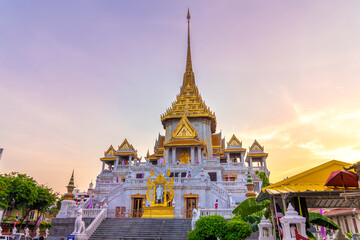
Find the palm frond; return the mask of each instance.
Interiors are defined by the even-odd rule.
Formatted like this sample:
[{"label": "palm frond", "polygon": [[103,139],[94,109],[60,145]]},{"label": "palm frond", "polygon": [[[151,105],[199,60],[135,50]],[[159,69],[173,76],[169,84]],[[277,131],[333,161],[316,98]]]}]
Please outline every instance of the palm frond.
[{"label": "palm frond", "polygon": [[319,226],[324,227],[330,230],[340,230],[341,228],[335,223],[330,219],[325,216],[318,213],[313,212],[309,212],[309,220],[311,224]]}]

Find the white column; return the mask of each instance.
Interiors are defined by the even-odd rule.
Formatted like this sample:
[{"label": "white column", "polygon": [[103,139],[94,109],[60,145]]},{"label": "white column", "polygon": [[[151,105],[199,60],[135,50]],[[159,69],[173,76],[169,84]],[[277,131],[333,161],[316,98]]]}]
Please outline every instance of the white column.
[{"label": "white column", "polygon": [[115,165],[114,166],[114,170],[117,170],[118,165],[119,161],[119,156],[116,156]]},{"label": "white column", "polygon": [[249,157],[249,170],[252,170],[253,168],[253,166],[252,157]]},{"label": "white column", "polygon": [[265,157],[262,158],[264,170],[266,171],[267,170],[266,159]]},{"label": "white column", "polygon": [[102,165],[102,173],[104,170],[105,166],[105,162],[103,160]]},{"label": "white column", "polygon": [[227,162],[229,165],[231,160],[230,159],[230,153],[226,153],[227,157]]},{"label": "white column", "polygon": [[201,157],[202,158],[201,152],[201,148],[200,147],[196,148],[198,149],[198,161],[200,165],[202,161]]},{"label": "white column", "polygon": [[164,161],[166,162],[166,165],[169,165],[169,149],[168,147],[165,151],[165,157]]},{"label": "white column", "polygon": [[131,167],[132,159],[132,155],[130,155],[129,158],[128,165],[129,163],[129,169]]},{"label": "white column", "polygon": [[244,156],[245,152],[241,152],[240,157],[241,165],[244,165]]},{"label": "white column", "polygon": [[191,147],[191,164],[194,164],[195,162],[194,155],[195,157],[194,151],[194,147]]},{"label": "white column", "polygon": [[172,164],[176,164],[176,147],[172,147],[172,161],[171,159],[172,163]]}]

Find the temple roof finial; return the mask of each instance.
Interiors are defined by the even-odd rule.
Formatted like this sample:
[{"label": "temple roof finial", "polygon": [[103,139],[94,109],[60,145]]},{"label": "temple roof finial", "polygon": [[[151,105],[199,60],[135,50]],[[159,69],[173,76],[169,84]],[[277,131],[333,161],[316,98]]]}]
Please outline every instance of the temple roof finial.
[{"label": "temple roof finial", "polygon": [[191,58],[190,41],[190,20],[191,18],[190,13],[188,8],[187,18],[188,22],[188,42],[187,53],[187,57],[186,72],[190,71],[191,73],[192,71],[192,62]]}]

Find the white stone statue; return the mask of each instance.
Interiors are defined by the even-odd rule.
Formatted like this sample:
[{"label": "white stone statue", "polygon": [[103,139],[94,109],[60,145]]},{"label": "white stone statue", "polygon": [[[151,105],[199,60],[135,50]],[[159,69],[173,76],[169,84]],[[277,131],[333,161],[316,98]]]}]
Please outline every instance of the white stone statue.
[{"label": "white stone statue", "polygon": [[0,225],[0,235],[2,235],[2,229]]},{"label": "white stone statue", "polygon": [[307,238],[306,231],[306,218],[301,216],[294,210],[293,206],[289,203],[287,211],[285,212],[285,216],[280,219],[281,224],[283,228],[283,236],[284,234],[283,240],[292,240],[294,235],[295,235],[295,229],[297,229],[298,233],[299,234]]},{"label": "white stone statue", "polygon": [[48,238],[49,234],[49,230],[47,228],[45,231],[46,238]]},{"label": "white stone statue", "polygon": [[85,224],[83,220],[82,219],[82,209],[80,209],[76,211],[77,216],[75,222],[75,228],[73,234],[85,234]]},{"label": "white stone statue", "polygon": [[156,189],[156,202],[159,203],[163,203],[163,194],[164,192],[163,187],[162,185],[158,185]]},{"label": "white stone statue", "polygon": [[200,208],[198,212],[196,209],[197,208],[194,208],[193,213],[192,220],[191,225],[192,223],[192,230],[196,229],[195,228],[195,224],[198,219],[199,219],[200,215]]},{"label": "white stone statue", "polygon": [[263,216],[262,220],[261,221],[258,225],[259,229],[259,240],[272,240],[274,239],[272,235],[272,225],[270,221]]},{"label": "white stone statue", "polygon": [[36,230],[36,237],[39,237],[40,235],[40,229],[38,227]]},{"label": "white stone statue", "polygon": [[29,228],[27,228],[29,227],[25,228],[24,232],[25,230],[25,236],[29,236]]},{"label": "white stone statue", "polygon": [[15,226],[12,231],[12,234],[16,234],[17,232],[17,228]]}]

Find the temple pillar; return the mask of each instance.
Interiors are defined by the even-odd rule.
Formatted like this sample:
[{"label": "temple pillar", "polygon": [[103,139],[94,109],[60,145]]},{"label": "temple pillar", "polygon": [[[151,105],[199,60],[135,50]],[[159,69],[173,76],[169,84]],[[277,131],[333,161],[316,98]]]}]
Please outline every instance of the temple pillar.
[{"label": "temple pillar", "polygon": [[250,157],[249,160],[249,170],[253,170],[253,166],[252,157]]},{"label": "temple pillar", "polygon": [[165,151],[165,157],[164,162],[165,160],[166,165],[169,165],[169,149],[168,147]]},{"label": "temple pillar", "polygon": [[201,148],[198,147],[197,150],[198,148],[198,161],[200,165],[202,160],[201,157],[202,159],[201,152]]},{"label": "temple pillar", "polygon": [[172,164],[176,164],[176,147],[173,147],[172,150],[172,161],[171,159],[172,163]]},{"label": "temple pillar", "polygon": [[230,160],[231,162],[230,157],[230,153],[226,153],[227,159],[227,164],[230,164]]},{"label": "temple pillar", "polygon": [[105,162],[103,160],[102,165],[102,173],[104,170],[105,166]]},{"label": "temple pillar", "polygon": [[240,159],[241,165],[245,165],[244,160],[244,154],[246,153],[242,152],[240,154]]},{"label": "temple pillar", "polygon": [[131,167],[132,159],[132,155],[129,156],[129,162],[128,160],[129,169]]},{"label": "temple pillar", "polygon": [[119,156],[116,156],[115,165],[114,166],[114,170],[118,170],[117,169],[119,162]]},{"label": "temple pillar", "polygon": [[265,157],[262,157],[262,159],[264,170],[267,170],[266,159]]},{"label": "temple pillar", "polygon": [[191,147],[191,164],[195,164],[195,158],[194,160],[195,156],[194,151],[194,147]]}]

